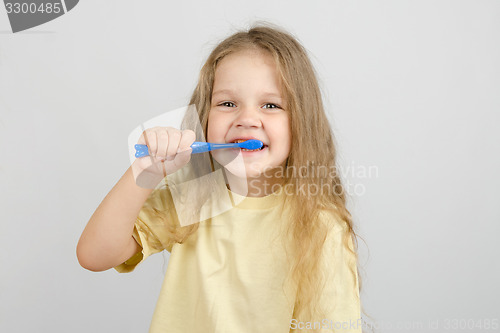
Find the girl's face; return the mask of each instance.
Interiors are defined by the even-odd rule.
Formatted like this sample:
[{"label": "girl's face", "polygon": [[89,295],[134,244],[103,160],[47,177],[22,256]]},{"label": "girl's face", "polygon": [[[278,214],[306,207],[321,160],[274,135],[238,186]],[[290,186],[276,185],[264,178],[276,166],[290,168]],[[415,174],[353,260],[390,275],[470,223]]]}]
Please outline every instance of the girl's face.
[{"label": "girl's face", "polygon": [[[264,143],[264,149],[256,151],[241,151],[246,170],[245,177],[259,177],[264,171],[279,167],[284,167],[291,148],[291,135],[289,113],[282,108],[286,105],[285,96],[281,96],[277,68],[271,55],[260,51],[252,50],[236,52],[224,57],[219,63],[215,73],[212,98],[208,121],[207,141],[215,143],[230,143],[240,139],[258,139]],[[221,150],[212,152],[214,158],[220,162],[216,155]]]}]

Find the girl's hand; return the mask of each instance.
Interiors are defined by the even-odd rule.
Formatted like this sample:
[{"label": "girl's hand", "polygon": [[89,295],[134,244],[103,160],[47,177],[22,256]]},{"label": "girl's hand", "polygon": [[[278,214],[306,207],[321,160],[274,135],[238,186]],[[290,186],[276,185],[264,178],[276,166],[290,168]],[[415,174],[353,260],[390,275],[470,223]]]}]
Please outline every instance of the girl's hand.
[{"label": "girl's hand", "polygon": [[195,140],[195,133],[191,130],[180,130],[170,127],[153,127],[145,130],[136,144],[148,145],[149,155],[136,159],[132,165],[133,174],[137,185],[144,188],[154,189],[162,179],[178,170],[187,164],[190,160],[192,150],[190,146]]}]

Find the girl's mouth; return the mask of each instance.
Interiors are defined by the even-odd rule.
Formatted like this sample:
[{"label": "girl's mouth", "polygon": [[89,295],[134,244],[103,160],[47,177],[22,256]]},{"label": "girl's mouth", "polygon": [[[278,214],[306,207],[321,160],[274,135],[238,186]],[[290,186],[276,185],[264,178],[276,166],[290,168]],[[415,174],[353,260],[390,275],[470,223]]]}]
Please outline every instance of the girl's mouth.
[{"label": "girl's mouth", "polygon": [[[261,151],[269,147],[268,146],[264,144],[261,148],[252,150],[248,149],[240,148],[242,152],[254,152]],[[237,140],[232,141],[232,143],[240,143],[248,140],[241,139],[237,139]]]}]

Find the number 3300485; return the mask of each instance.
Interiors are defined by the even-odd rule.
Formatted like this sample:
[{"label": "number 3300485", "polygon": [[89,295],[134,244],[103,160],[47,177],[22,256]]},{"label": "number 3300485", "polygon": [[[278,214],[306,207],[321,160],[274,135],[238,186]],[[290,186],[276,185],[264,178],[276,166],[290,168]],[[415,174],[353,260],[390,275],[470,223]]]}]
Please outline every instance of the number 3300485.
[{"label": "number 3300485", "polygon": [[32,13],[32,14],[37,13],[46,13],[50,14],[53,13],[57,14],[61,12],[61,8],[60,3],[43,3],[39,4],[33,3],[7,3],[5,4],[8,14],[12,13],[17,14],[21,13],[25,14]]}]

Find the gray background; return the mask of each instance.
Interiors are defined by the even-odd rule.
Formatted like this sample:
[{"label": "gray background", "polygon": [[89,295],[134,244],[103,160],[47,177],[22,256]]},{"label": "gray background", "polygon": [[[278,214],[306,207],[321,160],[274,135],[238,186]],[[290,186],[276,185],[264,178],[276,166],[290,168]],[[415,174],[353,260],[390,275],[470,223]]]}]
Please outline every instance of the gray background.
[{"label": "gray background", "polygon": [[368,177],[346,176],[346,182],[365,192],[351,197],[349,205],[365,243],[360,243],[363,285],[362,298],[365,311],[379,324],[378,332],[494,331],[483,329],[446,329],[447,320],[467,320],[476,326],[480,320],[499,318],[499,210],[500,160],[498,156],[500,95],[500,2],[480,0],[460,1],[251,1],[106,1],[88,0],[79,3],[71,12],[53,21],[23,33],[11,34],[5,9],[0,7],[0,208],[2,212],[0,238],[0,332],[147,332],[166,268],[167,253],[152,256],[131,274],[119,274],[113,270],[95,274],[80,267],[76,257],[76,244],[91,214],[129,166],[127,136],[141,122],[167,111],[186,105],[206,56],[221,39],[258,19],[271,21],[289,30],[306,46],[318,72],[326,105],[339,146],[341,166],[376,167],[379,172]]}]

